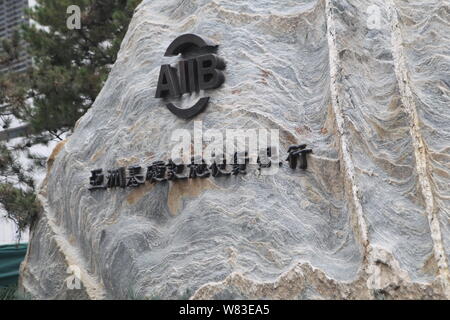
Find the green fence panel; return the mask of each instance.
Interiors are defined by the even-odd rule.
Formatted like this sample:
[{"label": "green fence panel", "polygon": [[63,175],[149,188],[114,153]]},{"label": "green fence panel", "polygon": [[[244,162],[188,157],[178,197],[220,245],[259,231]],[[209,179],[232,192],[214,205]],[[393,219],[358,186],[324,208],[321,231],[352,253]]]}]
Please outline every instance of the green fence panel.
[{"label": "green fence panel", "polygon": [[18,245],[14,244],[12,245],[6,245],[0,246],[0,287],[6,287],[14,285],[17,285],[18,281],[20,264],[24,259],[26,252],[27,248],[27,244],[20,244]]}]

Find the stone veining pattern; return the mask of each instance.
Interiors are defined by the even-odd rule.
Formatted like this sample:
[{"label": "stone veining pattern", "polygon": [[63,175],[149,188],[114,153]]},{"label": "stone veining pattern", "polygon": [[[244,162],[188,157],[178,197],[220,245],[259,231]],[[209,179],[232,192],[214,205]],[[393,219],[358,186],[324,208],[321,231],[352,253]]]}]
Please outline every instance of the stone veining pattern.
[{"label": "stone veining pattern", "polygon": [[[78,123],[73,135],[56,147],[48,162],[48,174],[38,195],[45,209],[34,226],[28,255],[22,266],[21,287],[37,299],[113,299],[138,297],[172,299],[178,298],[207,299],[237,298],[318,299],[449,298],[450,216],[450,1],[426,0],[277,0],[144,0],[137,9],[109,78],[94,105]],[[255,171],[243,176],[143,186],[139,189],[89,192],[87,186],[91,169],[148,163],[168,158],[172,147],[171,133],[178,128],[193,130],[193,120],[177,119],[154,95],[161,63],[174,63],[176,59],[162,57],[167,45],[182,33],[199,33],[219,43],[219,54],[227,61],[226,82],[220,89],[207,92],[211,99],[208,109],[194,120],[203,120],[204,129],[253,128],[279,129],[282,153],[293,143],[307,143],[313,150],[307,171],[291,171],[286,165],[274,176],[259,176]],[[68,290],[66,282],[68,265],[80,267],[82,290]],[[368,6],[376,6],[381,14],[378,28],[368,28]]]}]

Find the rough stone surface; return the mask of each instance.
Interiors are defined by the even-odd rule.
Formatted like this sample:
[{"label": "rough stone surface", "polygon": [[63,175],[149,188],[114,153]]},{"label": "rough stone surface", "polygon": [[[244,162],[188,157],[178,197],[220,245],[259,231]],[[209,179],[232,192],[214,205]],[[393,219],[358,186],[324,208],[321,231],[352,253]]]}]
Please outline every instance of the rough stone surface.
[{"label": "rough stone surface", "polygon": [[[89,298],[210,299],[215,298],[338,299],[449,298],[450,218],[450,65],[449,2],[438,0],[232,0],[144,0],[137,10],[109,78],[93,107],[78,123],[73,135],[57,147],[49,160],[48,175],[41,188],[40,197],[45,209],[33,229],[29,252],[22,266],[21,287],[36,298]],[[193,121],[176,119],[154,95],[160,65],[177,60],[162,57],[169,43],[183,32],[200,34],[220,43],[219,55],[227,61],[226,81],[222,88],[210,92],[211,102],[207,110],[194,120],[203,120],[203,129],[252,128],[279,128],[282,153],[293,143],[307,142],[314,150],[308,171],[291,171],[286,165],[274,176],[259,176],[254,172],[238,177],[149,185],[136,189],[89,192],[87,184],[91,169],[148,163],[154,160],[167,159],[174,143],[170,139],[175,128],[193,129]],[[67,266],[80,267],[83,289],[76,291],[68,290],[65,283]],[[381,20],[378,28],[368,28],[368,6],[379,7]]]}]

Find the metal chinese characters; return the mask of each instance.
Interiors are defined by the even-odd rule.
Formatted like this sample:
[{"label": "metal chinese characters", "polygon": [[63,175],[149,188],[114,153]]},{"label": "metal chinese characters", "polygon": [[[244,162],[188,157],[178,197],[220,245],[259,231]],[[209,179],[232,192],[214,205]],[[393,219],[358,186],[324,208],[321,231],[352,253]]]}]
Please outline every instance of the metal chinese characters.
[{"label": "metal chinese characters", "polygon": [[[137,165],[133,166],[107,170],[107,175],[105,176],[102,169],[96,169],[91,171],[91,176],[89,182],[91,191],[97,190],[128,187],[135,188],[145,184],[145,182],[154,183],[192,179],[203,179],[211,177],[224,177],[234,175],[246,175],[249,163],[249,156],[247,152],[235,152],[232,159],[233,163],[227,164],[225,155],[221,154],[213,155],[209,165],[200,156],[192,157],[189,164],[183,164],[181,159],[169,159],[167,162],[163,161],[154,161],[151,165],[147,166],[145,174],[143,168]],[[311,153],[312,149],[306,149],[306,144],[289,146],[287,160],[292,171],[298,168],[305,170],[307,169],[307,154]],[[273,147],[269,147],[259,151],[257,159],[257,170],[260,171],[265,168],[270,168],[273,164],[271,156],[275,153]],[[281,166],[283,162],[276,162],[275,165]]]},{"label": "metal chinese characters", "polygon": [[303,144],[299,145],[294,145],[289,147],[288,150],[288,154],[289,154],[286,160],[289,162],[289,165],[291,169],[296,169],[298,161],[299,160],[300,160],[300,164],[299,165],[300,169],[306,170],[307,168],[307,160],[306,156],[308,153],[312,153],[312,149],[306,149],[307,144]]}]

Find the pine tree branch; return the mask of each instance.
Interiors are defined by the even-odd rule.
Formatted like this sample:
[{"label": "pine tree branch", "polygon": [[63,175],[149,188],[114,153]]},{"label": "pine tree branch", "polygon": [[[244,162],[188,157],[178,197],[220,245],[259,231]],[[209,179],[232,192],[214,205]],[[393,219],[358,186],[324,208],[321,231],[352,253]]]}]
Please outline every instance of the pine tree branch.
[{"label": "pine tree branch", "polygon": [[[77,29],[77,30],[80,35],[84,40],[92,45],[92,48],[98,48],[99,45],[93,41],[89,38],[87,36],[83,31],[82,29]],[[110,61],[112,61],[111,57],[109,57],[103,52],[100,50],[95,51],[98,52],[101,56],[101,57],[107,61],[104,62],[108,62],[113,63]]]}]

